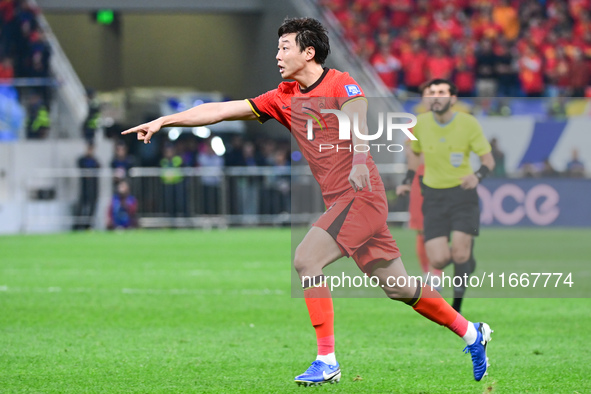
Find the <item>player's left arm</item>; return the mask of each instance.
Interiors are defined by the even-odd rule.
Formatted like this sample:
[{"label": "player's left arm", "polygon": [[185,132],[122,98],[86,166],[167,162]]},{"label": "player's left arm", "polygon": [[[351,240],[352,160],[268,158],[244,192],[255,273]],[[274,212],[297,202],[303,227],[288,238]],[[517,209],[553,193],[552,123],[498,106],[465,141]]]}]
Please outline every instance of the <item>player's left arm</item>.
[{"label": "player's left arm", "polygon": [[487,176],[488,176],[495,166],[495,162],[491,152],[491,147],[483,132],[481,127],[476,119],[473,118],[473,123],[471,129],[472,131],[470,139],[470,149],[480,156],[481,167],[474,173],[462,178],[462,182],[461,187],[464,189],[475,189],[481,181]]},{"label": "player's left arm", "polygon": [[[355,191],[361,190],[367,187],[369,191],[372,191],[369,169],[366,164],[368,157],[368,153],[364,152],[354,152],[352,163],[352,168],[348,180]],[[353,125],[355,114],[358,118],[359,132],[364,135],[368,135],[367,118],[367,112],[368,104],[365,97],[359,97],[346,102],[340,109],[347,114],[350,120],[350,124]],[[354,147],[359,144],[365,144],[362,140],[358,138],[354,130],[351,130],[352,146]]]}]

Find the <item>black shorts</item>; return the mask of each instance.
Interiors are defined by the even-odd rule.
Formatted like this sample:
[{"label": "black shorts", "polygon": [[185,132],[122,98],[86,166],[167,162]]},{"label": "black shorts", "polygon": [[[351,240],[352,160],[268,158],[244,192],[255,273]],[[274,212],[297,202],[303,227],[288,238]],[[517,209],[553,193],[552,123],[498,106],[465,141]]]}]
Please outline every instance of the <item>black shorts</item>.
[{"label": "black shorts", "polygon": [[453,188],[443,189],[434,189],[422,184],[424,201],[422,207],[424,218],[424,237],[425,241],[438,237],[445,236],[449,238],[451,231],[460,231],[475,236],[479,235],[480,215],[480,211],[478,195],[476,189],[465,190],[458,186]]}]

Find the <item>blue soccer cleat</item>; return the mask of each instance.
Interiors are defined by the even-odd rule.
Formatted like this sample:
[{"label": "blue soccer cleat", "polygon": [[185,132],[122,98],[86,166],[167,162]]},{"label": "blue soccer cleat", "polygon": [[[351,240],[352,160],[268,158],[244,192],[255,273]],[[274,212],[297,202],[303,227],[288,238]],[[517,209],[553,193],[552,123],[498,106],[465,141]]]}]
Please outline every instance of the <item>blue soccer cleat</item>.
[{"label": "blue soccer cleat", "polygon": [[338,363],[334,366],[325,363],[319,360],[315,360],[307,370],[302,374],[295,377],[295,381],[298,385],[311,386],[321,385],[324,383],[338,383],[341,377],[340,365]]},{"label": "blue soccer cleat", "polygon": [[491,338],[492,331],[487,323],[474,323],[474,326],[478,332],[476,341],[471,345],[465,347],[464,352],[466,353],[470,353],[472,358],[474,379],[479,382],[486,374],[489,364],[486,352],[487,345]]}]

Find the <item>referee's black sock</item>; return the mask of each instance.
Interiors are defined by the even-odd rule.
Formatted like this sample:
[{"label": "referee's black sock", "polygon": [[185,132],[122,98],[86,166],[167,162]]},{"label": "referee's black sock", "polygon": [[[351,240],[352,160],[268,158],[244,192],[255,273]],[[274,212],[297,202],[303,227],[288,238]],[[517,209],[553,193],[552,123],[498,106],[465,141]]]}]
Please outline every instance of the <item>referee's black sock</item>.
[{"label": "referee's black sock", "polygon": [[471,268],[470,274],[471,274],[475,271],[476,265],[476,261],[474,255],[474,250],[475,240],[476,239],[472,238],[470,255],[469,259],[466,263],[470,264],[470,270]]},{"label": "referee's black sock", "polygon": [[[454,263],[454,277],[453,284],[454,282],[453,298],[454,296],[452,307],[458,312],[460,312],[462,302],[466,289],[466,283],[465,283],[471,272],[470,269],[470,265],[469,260],[461,264]],[[461,277],[461,286],[454,285],[460,281],[460,279],[456,279],[456,277]]]},{"label": "referee's black sock", "polygon": [[[470,251],[470,258],[466,262],[462,264],[458,264],[454,262],[454,280],[456,276],[462,277],[462,285],[457,287],[454,286],[454,301],[452,306],[458,313],[462,307],[462,302],[464,298],[464,294],[466,293],[466,283],[476,268],[476,261],[474,258],[474,240],[472,240],[472,245]],[[460,281],[456,279],[458,282]]]},{"label": "referee's black sock", "polygon": [[454,279],[457,275],[462,278],[462,285],[454,288],[454,300],[452,306],[457,312],[460,312],[461,307],[463,299],[466,289],[466,282],[475,270],[476,262],[474,256],[474,240],[472,240],[470,257],[467,261],[462,264],[458,264],[454,262]]}]

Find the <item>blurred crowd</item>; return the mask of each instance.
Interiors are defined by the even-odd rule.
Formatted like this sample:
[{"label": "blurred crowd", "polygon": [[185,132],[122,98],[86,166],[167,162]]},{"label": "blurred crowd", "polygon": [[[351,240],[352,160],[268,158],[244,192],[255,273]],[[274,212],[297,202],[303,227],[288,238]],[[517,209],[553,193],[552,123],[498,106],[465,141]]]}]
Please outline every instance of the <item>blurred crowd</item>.
[{"label": "blurred crowd", "polygon": [[458,86],[460,96],[497,97],[537,97],[546,96],[591,97],[591,0],[339,0],[318,0],[319,4],[332,13],[342,26],[342,34],[357,55],[370,63],[388,88],[393,91],[404,90],[417,93],[421,83],[432,78],[452,79]]},{"label": "blurred crowd", "polygon": [[521,167],[521,176],[525,178],[555,178],[559,177],[578,178],[583,178],[586,176],[584,163],[579,158],[579,154],[577,149],[573,149],[570,160],[566,164],[562,171],[555,169],[548,158],[541,162],[537,163],[523,163]]},{"label": "blurred crowd", "polygon": [[[188,134],[174,142],[168,141],[161,143],[161,153],[156,162],[144,162],[140,156],[132,154],[123,140],[116,140],[113,157],[109,165],[113,172],[113,194],[107,213],[109,229],[137,227],[138,223],[138,209],[152,216],[164,215],[170,218],[200,215],[218,215],[222,213],[240,215],[278,214],[290,212],[291,196],[290,171],[290,142],[265,138],[251,140],[237,134],[226,140],[228,146],[224,153],[214,150],[214,136],[204,139]],[[79,218],[73,229],[85,229],[91,227],[99,196],[99,180],[96,174],[82,175],[78,201],[75,207],[75,216]],[[78,159],[77,166],[83,170],[98,170],[101,165],[94,152],[94,145],[87,142],[87,151]],[[160,167],[158,179],[147,177],[129,177],[133,167]],[[251,173],[247,170],[253,167],[271,167],[271,172],[264,176],[259,173]],[[203,170],[198,177],[187,176],[184,169],[196,168]],[[226,188],[227,200],[222,199],[222,188]],[[237,173],[225,170],[237,167]]]},{"label": "blurred crowd", "polygon": [[39,27],[37,19],[38,10],[34,8],[27,0],[0,0],[0,79],[9,80],[15,77],[49,77],[49,64],[50,50]]},{"label": "blurred crowd", "polygon": [[14,78],[34,78],[38,80],[30,80],[26,88],[19,89],[27,111],[27,137],[31,139],[44,138],[49,130],[50,124],[48,111],[50,102],[49,82],[37,78],[48,78],[50,74],[49,62],[50,58],[50,48],[39,26],[37,15],[40,11],[33,7],[31,3],[25,0],[0,0],[0,84],[11,84]]},{"label": "blurred crowd", "polygon": [[[585,164],[580,160],[578,149],[573,148],[569,162],[565,163],[561,171],[554,168],[550,162],[549,157],[543,160],[535,163],[525,162],[520,165],[519,174],[514,174],[524,178],[555,178],[559,177],[578,178],[584,178],[586,174]],[[490,142],[492,150],[492,154],[495,160],[495,167],[491,175],[493,177],[507,177],[505,165],[505,154],[500,147],[499,142],[497,138],[492,138]]]}]

